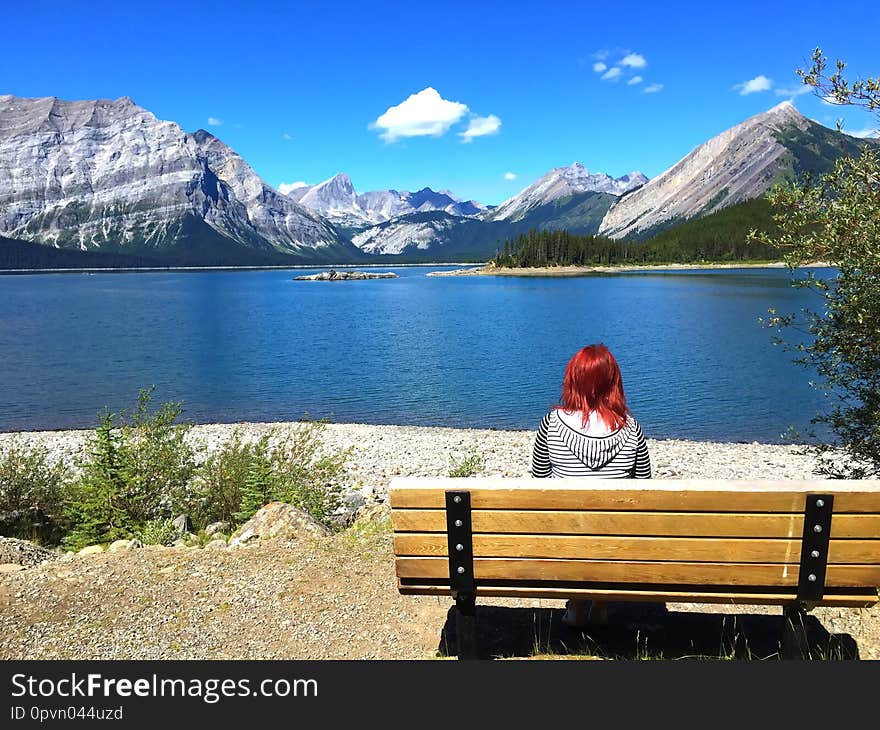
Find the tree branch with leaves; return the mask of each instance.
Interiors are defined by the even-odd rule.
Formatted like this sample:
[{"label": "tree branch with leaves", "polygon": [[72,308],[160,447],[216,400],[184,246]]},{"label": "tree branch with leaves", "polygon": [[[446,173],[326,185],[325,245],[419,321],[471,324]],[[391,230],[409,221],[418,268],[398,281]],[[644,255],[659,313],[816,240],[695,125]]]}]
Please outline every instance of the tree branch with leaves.
[{"label": "tree branch with leaves", "polygon": [[[828,405],[812,422],[826,426],[832,435],[832,442],[814,444],[819,472],[832,477],[863,478],[880,476],[880,149],[866,142],[860,156],[838,158],[832,171],[818,179],[806,179],[794,184],[775,187],[768,196],[777,230],[773,235],[753,232],[750,237],[779,248],[792,271],[808,262],[823,261],[838,269],[836,278],[824,279],[811,272],[791,283],[820,293],[822,307],[817,311],[805,310],[797,314],[781,315],[771,309],[765,324],[778,332],[799,330],[807,336],[793,343],[778,335],[774,341],[798,353],[796,362],[815,370],[820,380],[812,384],[824,392]],[[818,96],[834,98],[835,103],[859,106],[880,116],[880,80],[873,78],[848,83],[842,74],[847,64],[837,60],[835,73],[827,75],[827,58],[816,48],[811,69],[797,71],[805,83],[813,86]]]}]

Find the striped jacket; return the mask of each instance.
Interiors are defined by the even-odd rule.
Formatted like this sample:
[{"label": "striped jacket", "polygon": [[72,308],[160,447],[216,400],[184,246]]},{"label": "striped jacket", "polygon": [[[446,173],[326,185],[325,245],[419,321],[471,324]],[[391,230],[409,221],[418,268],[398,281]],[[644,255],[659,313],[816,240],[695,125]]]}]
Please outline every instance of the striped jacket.
[{"label": "striped jacket", "polygon": [[602,478],[651,478],[651,463],[645,438],[636,419],[630,415],[622,427],[606,436],[587,436],[561,420],[556,410],[551,410],[542,420],[536,436],[531,459],[531,472],[534,477],[567,477],[590,476]]}]

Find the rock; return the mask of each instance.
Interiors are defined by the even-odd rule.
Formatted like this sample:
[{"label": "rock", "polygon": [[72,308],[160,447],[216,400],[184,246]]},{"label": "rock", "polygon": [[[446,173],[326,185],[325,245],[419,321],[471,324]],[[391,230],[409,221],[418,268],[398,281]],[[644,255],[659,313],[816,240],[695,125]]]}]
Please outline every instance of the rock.
[{"label": "rock", "polygon": [[20,571],[25,570],[25,566],[14,563],[4,563],[0,565],[0,574],[11,573]]},{"label": "rock", "polygon": [[212,536],[219,533],[228,534],[231,526],[228,522],[223,521],[220,521],[209,524],[205,529],[206,536]]},{"label": "rock", "polygon": [[15,564],[29,567],[37,565],[48,560],[56,560],[59,555],[28,541],[14,538],[0,537],[0,564]]},{"label": "rock", "polygon": [[262,508],[248,521],[232,534],[231,547],[245,544],[253,540],[278,538],[294,540],[319,538],[330,534],[329,529],[317,522],[304,511],[292,505],[280,502],[272,502]]},{"label": "rock", "polygon": [[376,523],[384,521],[390,517],[390,506],[386,503],[374,503],[365,505],[358,510],[355,516],[355,522],[368,523]]},{"label": "rock", "polygon": [[184,537],[187,533],[191,533],[193,527],[192,522],[189,516],[185,514],[181,514],[173,519],[172,524],[176,532],[178,538]]},{"label": "rock", "polygon": [[204,549],[213,550],[222,550],[227,548],[227,544],[225,540],[221,539],[214,539],[207,543],[204,547]]},{"label": "rock", "polygon": [[103,553],[105,549],[100,545],[92,545],[83,548],[77,552],[77,556],[88,556]]},{"label": "rock", "polygon": [[346,527],[353,522],[357,513],[365,504],[366,500],[361,492],[350,492],[345,495],[343,503],[332,515],[332,520],[334,524],[340,527]]},{"label": "rock", "polygon": [[119,540],[115,541],[109,546],[108,551],[113,552],[127,551],[144,547],[143,544],[140,540],[134,539],[128,540]]},{"label": "rock", "polygon": [[399,278],[398,275],[392,272],[371,272],[347,271],[337,272],[333,270],[311,275],[305,275],[294,277],[294,280],[307,281],[338,281],[353,280],[384,279]]}]

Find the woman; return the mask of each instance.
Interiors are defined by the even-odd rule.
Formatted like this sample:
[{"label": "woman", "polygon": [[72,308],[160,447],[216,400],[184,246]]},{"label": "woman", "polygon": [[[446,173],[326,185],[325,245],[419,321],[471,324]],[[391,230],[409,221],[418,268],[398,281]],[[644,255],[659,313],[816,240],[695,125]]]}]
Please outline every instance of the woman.
[{"label": "woman", "polygon": [[[646,479],[651,477],[651,463],[646,441],[639,424],[627,408],[620,369],[614,357],[603,344],[594,344],[583,348],[572,357],[566,368],[563,381],[561,404],[553,409],[542,419],[535,441],[531,459],[531,472],[534,477],[569,477],[588,476],[602,478],[633,478]],[[588,606],[587,601],[568,601],[563,623],[573,626],[583,625]],[[604,614],[604,606],[598,603],[593,606],[592,614]]]},{"label": "woman", "polygon": [[582,348],[573,356],[566,367],[562,389],[562,402],[542,418],[531,457],[531,472],[534,477],[567,477],[588,476],[604,478],[651,478],[651,466],[646,441],[639,425],[627,407],[619,366],[609,350],[601,343]]}]

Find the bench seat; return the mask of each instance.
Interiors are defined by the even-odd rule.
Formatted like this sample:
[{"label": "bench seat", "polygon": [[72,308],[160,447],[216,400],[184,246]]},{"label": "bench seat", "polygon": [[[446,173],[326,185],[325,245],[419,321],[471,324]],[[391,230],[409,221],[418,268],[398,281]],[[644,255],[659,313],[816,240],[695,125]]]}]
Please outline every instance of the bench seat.
[{"label": "bench seat", "polygon": [[394,548],[399,591],[404,594],[451,595],[464,611],[475,597],[553,598],[616,601],[691,602],[778,605],[805,611],[817,606],[867,607],[877,603],[880,580],[880,480],[633,480],[497,478],[397,478],[390,486]]}]

